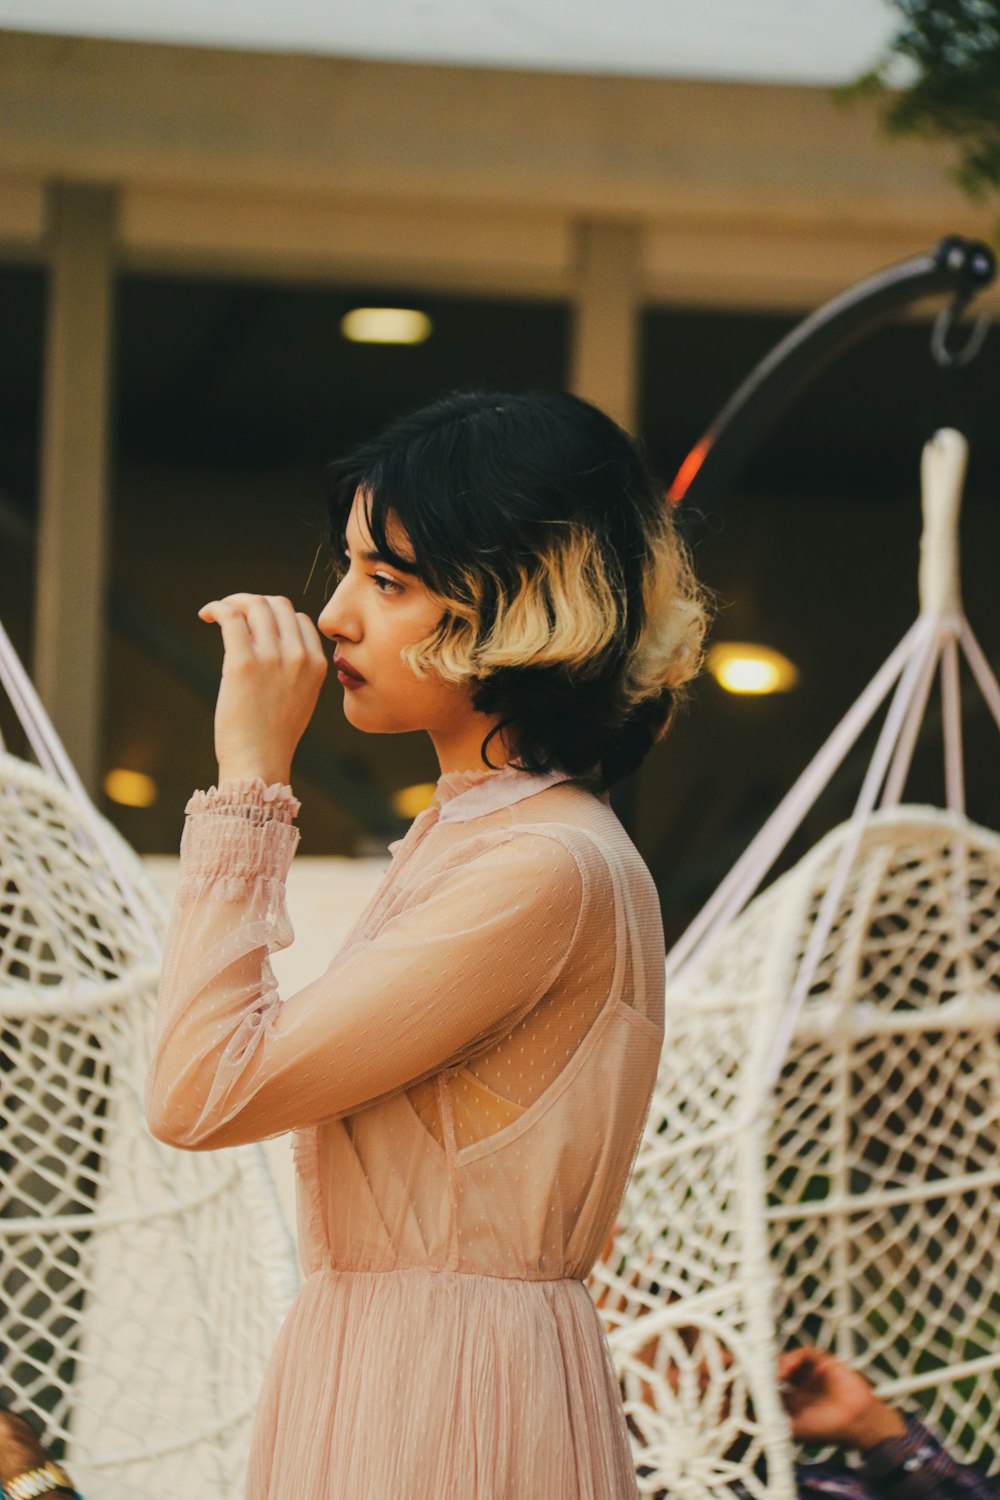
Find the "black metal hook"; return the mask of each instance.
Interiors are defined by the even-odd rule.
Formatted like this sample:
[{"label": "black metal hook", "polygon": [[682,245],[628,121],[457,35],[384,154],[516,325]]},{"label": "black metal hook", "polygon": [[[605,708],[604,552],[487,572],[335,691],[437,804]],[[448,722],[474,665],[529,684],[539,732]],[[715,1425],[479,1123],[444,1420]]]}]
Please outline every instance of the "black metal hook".
[{"label": "black metal hook", "polygon": [[988,316],[980,316],[973,325],[963,345],[957,348],[952,346],[949,342],[963,315],[971,297],[970,292],[959,292],[951,303],[941,309],[932,328],[930,344],[932,356],[941,368],[951,371],[967,366],[981,351],[993,320]]}]

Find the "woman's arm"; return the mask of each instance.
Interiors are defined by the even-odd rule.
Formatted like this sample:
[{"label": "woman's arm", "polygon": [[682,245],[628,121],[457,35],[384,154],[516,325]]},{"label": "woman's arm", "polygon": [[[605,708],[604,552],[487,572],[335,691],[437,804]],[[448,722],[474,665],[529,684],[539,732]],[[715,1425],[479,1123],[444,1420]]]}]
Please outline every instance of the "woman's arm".
[{"label": "woman's arm", "polygon": [[157,1137],[180,1148],[207,1149],[257,1140],[356,1111],[489,1045],[520,1019],[554,982],[570,949],[582,903],[582,881],[574,856],[562,843],[540,832],[507,831],[425,891],[419,903],[389,919],[372,940],[353,943],[315,982],[281,1002],[267,955],[293,938],[284,903],[284,881],[297,840],[290,794],[259,782],[235,785],[194,798],[182,845],[181,878],[167,940],[146,1106],[150,1127]]}]

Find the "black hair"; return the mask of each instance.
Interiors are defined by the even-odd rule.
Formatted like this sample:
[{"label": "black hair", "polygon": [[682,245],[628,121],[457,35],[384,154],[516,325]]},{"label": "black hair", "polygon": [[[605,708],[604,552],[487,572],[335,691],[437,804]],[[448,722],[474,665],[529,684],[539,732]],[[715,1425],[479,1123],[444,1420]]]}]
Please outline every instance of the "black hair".
[{"label": "black hair", "polygon": [[[367,524],[375,549],[390,563],[417,574],[442,603],[442,621],[415,653],[414,666],[431,666],[453,680],[472,681],[474,706],[509,730],[517,767],[535,772],[557,767],[605,789],[636,767],[669,722],[677,690],[696,668],[705,612],[662,493],[631,438],[604,413],[574,395],[552,392],[472,392],[448,396],[394,424],[332,466],[329,505],[331,541],[339,561],[350,508],[360,490]],[[400,526],[408,537],[412,558],[393,548]],[[483,741],[483,758],[488,759],[495,728]],[[671,612],[672,629],[660,617]]]}]

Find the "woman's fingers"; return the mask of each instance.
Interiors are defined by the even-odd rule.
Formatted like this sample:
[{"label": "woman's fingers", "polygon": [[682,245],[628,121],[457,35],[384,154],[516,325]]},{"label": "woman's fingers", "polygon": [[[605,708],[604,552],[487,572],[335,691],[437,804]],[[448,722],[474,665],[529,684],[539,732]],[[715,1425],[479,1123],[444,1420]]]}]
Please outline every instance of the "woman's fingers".
[{"label": "woman's fingers", "polygon": [[279,596],[269,596],[246,593],[236,593],[208,603],[198,611],[199,618],[207,622],[222,623],[223,618],[231,619],[237,613],[245,622],[250,638],[263,654],[275,654],[279,643],[294,645],[294,639],[287,636],[280,617],[285,614],[294,617],[294,611],[289,601]]},{"label": "woman's fingers", "polygon": [[225,600],[217,601],[206,607],[211,609],[210,619],[219,625],[221,629],[226,659],[232,665],[241,665],[250,661],[254,654],[252,637],[245,613]]},{"label": "woman's fingers", "polygon": [[809,1365],[817,1352],[810,1347],[800,1346],[785,1351],[778,1357],[778,1368],[779,1378],[784,1379],[790,1378],[804,1365]]},{"label": "woman's fingers", "polygon": [[[238,651],[244,653],[248,643],[255,658],[264,662],[282,662],[291,666],[308,665],[325,673],[328,663],[322,640],[312,619],[304,612],[297,612],[287,597],[238,593],[207,603],[197,613],[205,622],[221,624],[228,651],[230,639]],[[225,626],[230,627],[227,639]]]},{"label": "woman's fingers", "polygon": [[320,669],[324,674],[328,669],[328,660],[321,635],[311,617],[304,613],[298,611],[296,618],[308,658],[314,667]]},{"label": "woman's fingers", "polygon": [[283,596],[267,596],[267,601],[271,609],[283,658],[290,666],[303,666],[308,660],[306,646],[298,617],[291,602]]},{"label": "woman's fingers", "polygon": [[264,663],[276,664],[282,657],[282,643],[280,639],[278,626],[273,609],[269,600],[264,596],[250,600],[246,607],[246,617],[257,658]]},{"label": "woman's fingers", "polygon": [[220,625],[225,649],[221,686],[216,706],[215,740],[221,778],[261,776],[268,783],[288,781],[294,752],[311,718],[327,668],[324,652],[317,653],[318,631],[306,615],[298,615],[286,597],[239,593],[205,604],[198,612],[201,619]]}]

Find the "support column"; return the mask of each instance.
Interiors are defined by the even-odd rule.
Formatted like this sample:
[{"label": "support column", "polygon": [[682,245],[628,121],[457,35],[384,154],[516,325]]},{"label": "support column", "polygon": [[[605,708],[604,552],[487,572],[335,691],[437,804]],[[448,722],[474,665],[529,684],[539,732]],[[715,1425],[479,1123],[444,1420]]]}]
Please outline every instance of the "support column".
[{"label": "support column", "polygon": [[639,357],[642,233],[638,225],[584,220],[578,230],[578,279],[572,339],[570,385],[573,392],[599,406],[630,432],[635,432],[638,413]]},{"label": "support column", "polygon": [[38,536],[34,652],[34,673],[37,689],[87,789],[96,796],[101,773],[106,592],[109,532],[109,433],[116,194],[111,188],[53,183],[48,192],[49,274],[44,371],[40,513]]}]

